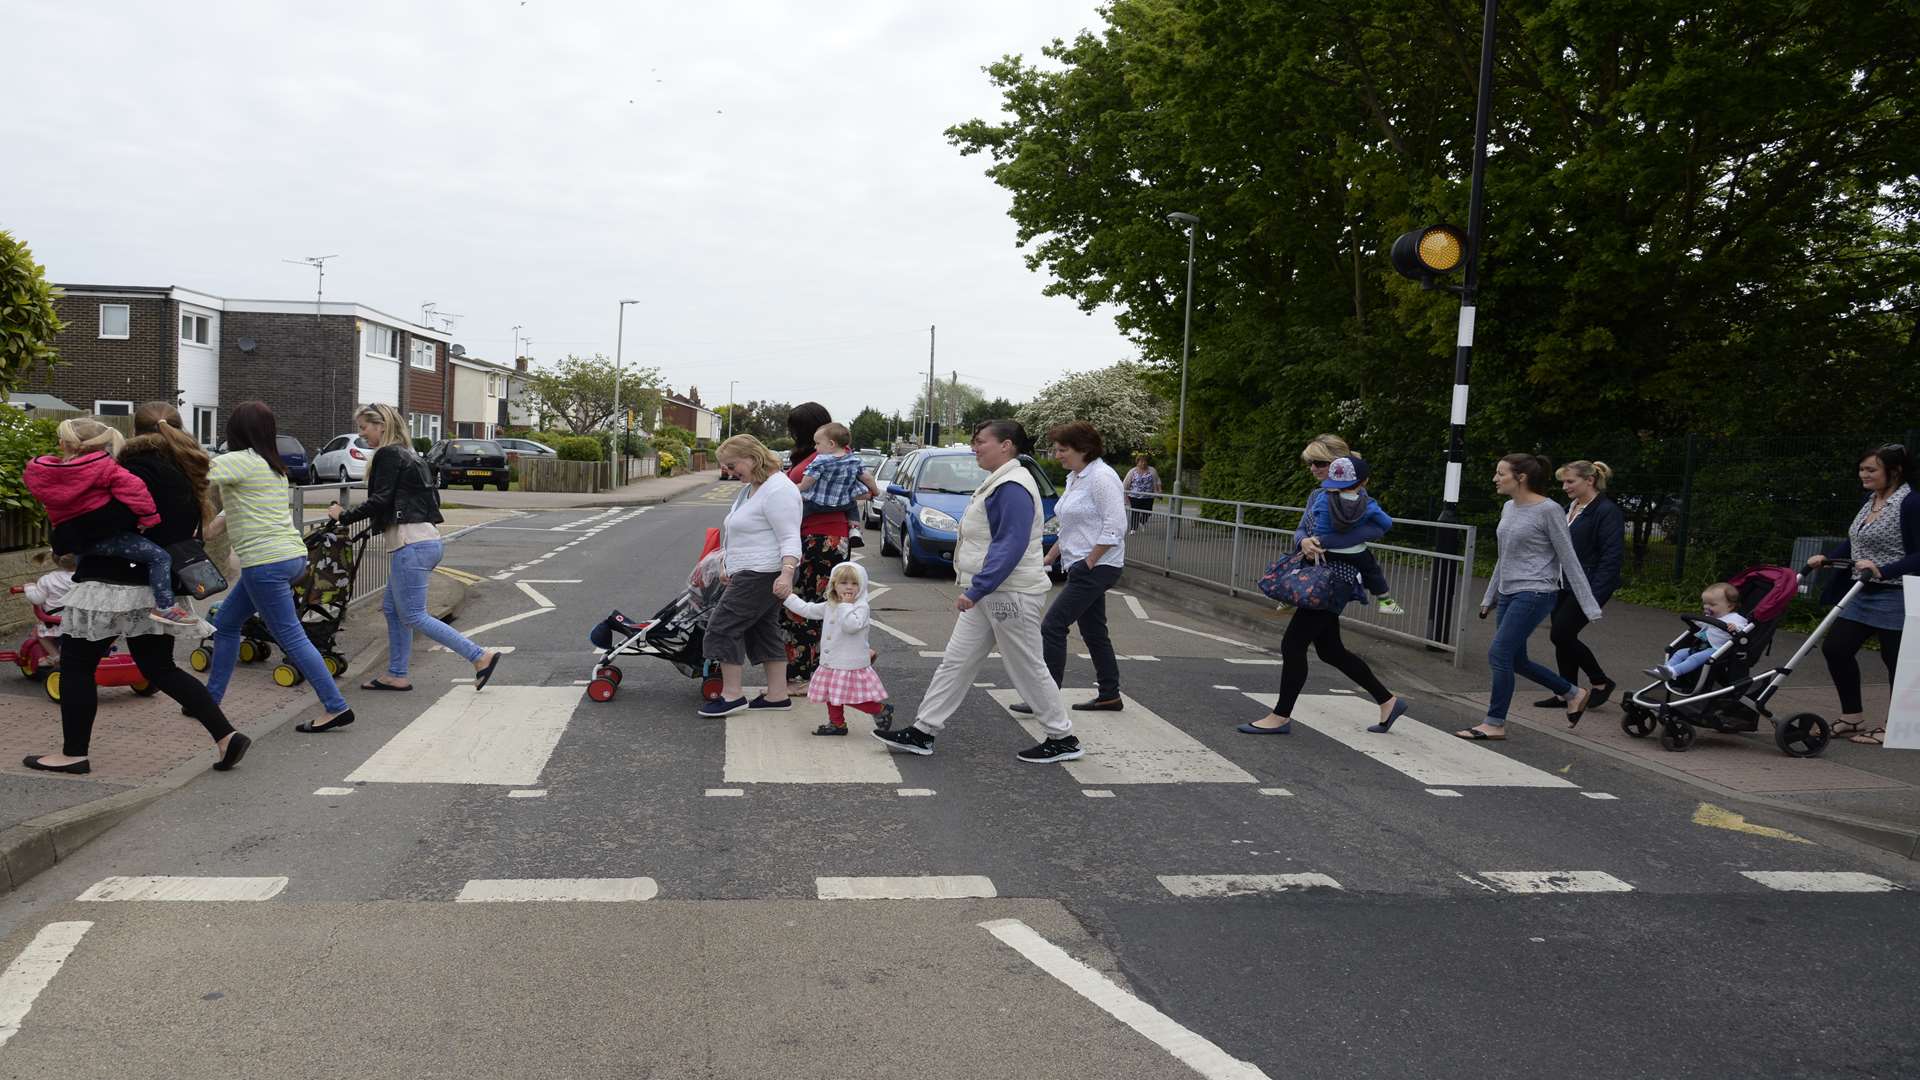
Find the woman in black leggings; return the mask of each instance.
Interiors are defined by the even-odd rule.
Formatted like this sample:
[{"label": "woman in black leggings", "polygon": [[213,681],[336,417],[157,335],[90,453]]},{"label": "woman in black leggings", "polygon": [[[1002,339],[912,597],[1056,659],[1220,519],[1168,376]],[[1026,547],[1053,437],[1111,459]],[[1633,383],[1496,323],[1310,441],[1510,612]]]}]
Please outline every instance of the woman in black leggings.
[{"label": "woman in black leggings", "polygon": [[[1567,518],[1571,541],[1596,602],[1603,607],[1620,584],[1624,553],[1624,514],[1604,491],[1613,471],[1605,462],[1580,460],[1565,464],[1555,473],[1568,499]],[[1574,591],[1562,587],[1551,616],[1551,640],[1555,649],[1558,673],[1576,686],[1583,671],[1586,675],[1591,693],[1583,708],[1594,709],[1604,703],[1617,687],[1579,634],[1589,623]],[[1557,695],[1534,702],[1536,708],[1563,709],[1567,701]]]},{"label": "woman in black leggings", "polygon": [[[1901,577],[1920,572],[1920,495],[1909,483],[1910,458],[1906,447],[1894,444],[1867,451],[1857,461],[1857,474],[1867,495],[1850,526],[1847,541],[1808,562],[1817,567],[1831,558],[1852,560],[1852,576],[1866,585],[1832,626],[1821,647],[1840,699],[1841,715],[1832,733],[1863,745],[1884,745],[1885,722],[1869,723],[1865,712],[1857,654],[1869,638],[1878,637],[1882,662],[1893,683],[1906,615]],[[1822,600],[1836,604],[1853,582],[1843,577],[1832,582]]]},{"label": "woman in black leggings", "polygon": [[[202,683],[174,665],[174,636],[199,637],[206,627],[165,625],[147,617],[154,601],[144,567],[108,557],[90,556],[80,559],[73,588],[63,600],[60,667],[63,753],[25,756],[23,765],[39,771],[75,774],[90,773],[90,740],[97,707],[96,670],[119,636],[127,636],[128,651],[143,676],[156,690],[169,696],[206,729],[220,756],[213,768],[224,771],[239,763],[252,741],[233,729]],[[148,486],[162,520],[145,534],[162,546],[191,537],[207,515],[206,489],[208,457],[182,429],[178,410],[164,402],[151,402],[135,412],[136,437],[117,452],[119,463]],[[84,517],[56,527],[53,538],[55,550],[73,550],[79,541],[68,529]]]}]

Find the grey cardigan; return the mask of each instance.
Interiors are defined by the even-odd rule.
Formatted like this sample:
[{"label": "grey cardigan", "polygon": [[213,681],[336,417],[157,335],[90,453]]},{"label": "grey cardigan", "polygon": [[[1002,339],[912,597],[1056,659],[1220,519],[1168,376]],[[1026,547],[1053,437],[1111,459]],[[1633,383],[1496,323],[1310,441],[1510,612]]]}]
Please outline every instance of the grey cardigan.
[{"label": "grey cardigan", "polygon": [[1562,508],[1550,498],[1526,506],[1510,500],[1503,508],[1497,529],[1498,555],[1481,607],[1492,608],[1499,595],[1527,592],[1557,592],[1564,586],[1572,590],[1589,622],[1601,619],[1601,612],[1575,550]]}]

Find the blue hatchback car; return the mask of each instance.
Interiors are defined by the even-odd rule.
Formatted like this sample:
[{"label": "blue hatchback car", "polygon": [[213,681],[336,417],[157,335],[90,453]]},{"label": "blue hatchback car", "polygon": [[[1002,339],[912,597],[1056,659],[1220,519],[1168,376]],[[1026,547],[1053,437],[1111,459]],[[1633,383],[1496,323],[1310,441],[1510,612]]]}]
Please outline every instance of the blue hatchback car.
[{"label": "blue hatchback car", "polygon": [[[925,575],[933,566],[951,570],[957,539],[958,522],[975,490],[988,477],[968,448],[914,450],[902,460],[886,490],[890,496],[881,512],[881,554],[900,557],[903,571],[909,577]],[[1021,461],[1033,476],[1042,495],[1044,527],[1043,550],[1050,549],[1058,533],[1054,512],[1058,492],[1030,456],[1022,456]]]}]

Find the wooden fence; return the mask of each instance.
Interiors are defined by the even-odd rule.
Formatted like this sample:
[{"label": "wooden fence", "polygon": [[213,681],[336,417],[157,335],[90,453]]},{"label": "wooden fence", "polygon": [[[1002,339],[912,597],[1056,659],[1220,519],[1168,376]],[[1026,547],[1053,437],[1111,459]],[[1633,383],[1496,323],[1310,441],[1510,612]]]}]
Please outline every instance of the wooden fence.
[{"label": "wooden fence", "polygon": [[40,515],[23,510],[0,511],[0,551],[10,551],[43,546],[48,542],[45,521]]}]

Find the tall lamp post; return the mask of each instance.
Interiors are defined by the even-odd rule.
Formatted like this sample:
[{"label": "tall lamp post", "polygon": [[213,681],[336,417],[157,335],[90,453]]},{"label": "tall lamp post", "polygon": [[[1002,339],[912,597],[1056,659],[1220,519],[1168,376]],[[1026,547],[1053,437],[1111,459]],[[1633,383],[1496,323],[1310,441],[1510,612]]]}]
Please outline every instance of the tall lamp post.
[{"label": "tall lamp post", "polygon": [[619,425],[611,456],[611,463],[614,474],[611,481],[615,487],[620,486],[618,473],[626,427],[623,415],[620,410],[620,387],[624,331],[624,308],[629,305],[638,304],[638,299],[624,299],[619,302],[619,315],[616,344],[615,384],[613,398],[614,416],[615,422]]},{"label": "tall lamp post", "polygon": [[1180,497],[1182,493],[1184,442],[1184,424],[1186,408],[1188,359],[1190,354],[1195,249],[1197,229],[1201,219],[1191,213],[1173,212],[1168,215],[1169,221],[1186,227],[1189,235],[1189,248],[1187,266],[1180,393],[1178,413],[1176,456],[1176,472],[1173,490],[1173,515],[1177,518],[1181,512]]},{"label": "tall lamp post", "polygon": [[734,398],[734,392],[737,385],[737,379],[729,382],[729,400],[726,433],[726,437],[731,438],[734,413],[736,406]]}]

